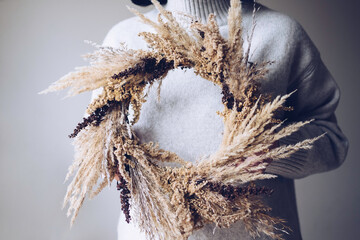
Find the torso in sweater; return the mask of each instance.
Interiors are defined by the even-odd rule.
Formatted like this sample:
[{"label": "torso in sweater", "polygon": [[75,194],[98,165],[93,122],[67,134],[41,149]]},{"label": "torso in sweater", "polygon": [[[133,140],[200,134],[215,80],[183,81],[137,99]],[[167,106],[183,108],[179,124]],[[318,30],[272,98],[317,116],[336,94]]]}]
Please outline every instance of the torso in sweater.
[{"label": "torso in sweater", "polygon": [[[161,88],[160,101],[157,100],[157,82],[149,91],[147,102],[143,104],[140,119],[133,127],[142,142],[154,141],[159,143],[161,148],[175,152],[181,157],[188,161],[194,162],[199,160],[203,157],[216,151],[221,142],[223,129],[223,122],[216,112],[224,109],[220,87],[194,74],[193,70],[173,70],[163,80]],[[256,26],[252,42],[250,62],[275,61],[269,67],[269,72],[266,78],[261,82],[262,90],[275,96],[286,94],[291,85],[296,85],[296,80],[308,71],[311,64],[319,59],[317,51],[299,24],[291,18],[260,5],[260,9],[256,14]],[[274,189],[274,194],[265,201],[273,208],[272,215],[286,219],[292,231],[285,239],[297,240],[301,239],[297,212],[294,183],[292,179],[281,177],[275,179],[257,182],[261,185],[265,185]],[[150,27],[142,23],[139,19],[134,17],[121,22],[111,29],[103,44],[115,47],[121,42],[125,42],[129,48],[140,49],[146,49],[146,43],[136,35],[143,31],[153,31]],[[207,225],[193,234],[189,239],[230,239],[251,239],[241,222],[237,222],[228,229],[214,229],[214,225]],[[247,40],[252,26],[252,4],[243,6],[244,47],[247,48],[248,44]],[[136,228],[129,227],[126,222],[120,219],[118,229],[119,239],[140,239]],[[228,29],[227,25],[223,24],[220,28],[222,34],[226,39]],[[145,15],[154,20],[157,16],[157,11],[153,10]],[[263,236],[256,239],[268,239]]]}]

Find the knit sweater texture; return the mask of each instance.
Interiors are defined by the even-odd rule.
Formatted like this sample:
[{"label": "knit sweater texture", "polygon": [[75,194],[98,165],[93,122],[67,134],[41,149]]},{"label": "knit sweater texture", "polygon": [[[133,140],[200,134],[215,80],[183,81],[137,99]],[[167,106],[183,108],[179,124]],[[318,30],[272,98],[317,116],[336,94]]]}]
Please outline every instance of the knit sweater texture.
[{"label": "knit sweater texture", "polygon": [[[314,119],[314,121],[302,128],[297,132],[281,140],[279,144],[291,144],[326,133],[326,135],[316,142],[311,150],[302,150],[285,159],[271,163],[265,172],[279,175],[275,179],[259,181],[256,183],[274,189],[273,195],[263,200],[273,209],[271,215],[286,219],[292,231],[285,239],[300,240],[301,236],[298,218],[294,185],[294,179],[301,178],[309,175],[334,169],[341,165],[346,156],[348,145],[347,139],[338,126],[334,112],[339,102],[340,94],[338,86],[320,58],[320,54],[300,24],[290,17],[272,10],[260,4],[256,4],[259,9],[256,14],[256,27],[251,43],[250,62],[259,63],[266,61],[274,61],[268,66],[269,72],[261,83],[262,91],[274,96],[281,95],[297,90],[288,100],[288,104],[294,107],[294,110],[281,117],[287,118],[286,123]],[[224,126],[221,118],[215,113],[224,109],[220,87],[194,74],[192,70],[182,70],[178,69],[170,72],[162,82],[160,102],[157,98],[157,82],[149,91],[147,102],[143,104],[140,119],[133,127],[142,142],[154,141],[159,143],[161,148],[172,151],[188,161],[194,162],[216,151],[221,142]],[[216,13],[222,36],[228,38],[227,11],[230,4],[228,0],[170,0],[165,7],[170,10],[184,12],[197,16],[203,20],[212,12]],[[145,42],[136,35],[140,32],[147,31],[154,32],[151,28],[140,21],[136,16],[119,23],[112,28],[105,39],[103,45],[116,47],[124,41],[130,49],[147,49]],[[246,231],[240,220],[229,228],[220,229],[209,223],[202,229],[195,232],[189,239],[193,240],[198,239],[228,240],[237,239],[248,240],[252,239]],[[244,49],[247,49],[253,21],[252,14],[254,4],[242,3]],[[118,227],[118,239],[146,239],[135,226],[127,224],[121,214]],[[149,18],[156,20],[158,10],[152,10],[145,15]],[[93,98],[101,91],[93,92]],[[255,239],[269,239],[262,236]]]}]

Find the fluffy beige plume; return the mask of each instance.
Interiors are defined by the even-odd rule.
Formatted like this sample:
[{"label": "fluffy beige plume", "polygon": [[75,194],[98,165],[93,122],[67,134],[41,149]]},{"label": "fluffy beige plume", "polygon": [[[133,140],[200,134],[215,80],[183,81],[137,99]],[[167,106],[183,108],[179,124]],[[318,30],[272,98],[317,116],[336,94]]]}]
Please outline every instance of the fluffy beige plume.
[{"label": "fluffy beige plume", "polygon": [[120,72],[136,64],[139,60],[139,56],[143,56],[142,51],[129,50],[123,45],[119,48],[105,47],[92,44],[94,45],[98,50],[91,54],[84,55],[84,58],[90,60],[90,65],[76,68],[76,71],[66,75],[59,80],[55,82],[46,89],[39,93],[43,94],[51,92],[63,90],[69,88],[68,96],[73,96],[86,91],[91,91],[100,87],[106,86],[109,80],[115,73]]}]

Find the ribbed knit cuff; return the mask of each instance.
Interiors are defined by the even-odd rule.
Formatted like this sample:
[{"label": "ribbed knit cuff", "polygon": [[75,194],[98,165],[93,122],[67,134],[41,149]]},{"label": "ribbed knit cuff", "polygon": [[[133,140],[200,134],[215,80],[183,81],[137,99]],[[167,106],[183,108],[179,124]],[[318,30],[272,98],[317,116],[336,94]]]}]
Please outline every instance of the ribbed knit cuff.
[{"label": "ribbed knit cuff", "polygon": [[[308,155],[308,150],[300,149],[289,157],[284,159],[275,160],[267,167],[266,172],[267,173],[278,175],[288,178],[294,179],[295,178],[301,178],[307,175],[305,172],[307,159]],[[285,145],[292,145],[297,143],[301,141],[302,137],[300,132],[296,132],[291,135],[279,140],[280,146]]]}]

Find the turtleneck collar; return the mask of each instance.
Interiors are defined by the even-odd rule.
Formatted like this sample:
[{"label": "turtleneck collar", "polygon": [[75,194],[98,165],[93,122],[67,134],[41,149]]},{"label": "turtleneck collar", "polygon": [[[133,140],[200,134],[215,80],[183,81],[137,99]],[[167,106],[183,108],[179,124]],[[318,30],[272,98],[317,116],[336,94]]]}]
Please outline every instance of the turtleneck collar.
[{"label": "turtleneck collar", "polygon": [[[204,22],[206,21],[210,13],[215,13],[217,17],[217,21],[219,25],[225,25],[227,22],[228,10],[230,6],[230,0],[169,0],[165,7],[167,10],[172,11],[183,12],[197,17]],[[245,1],[242,3],[251,3],[251,1]]]}]

